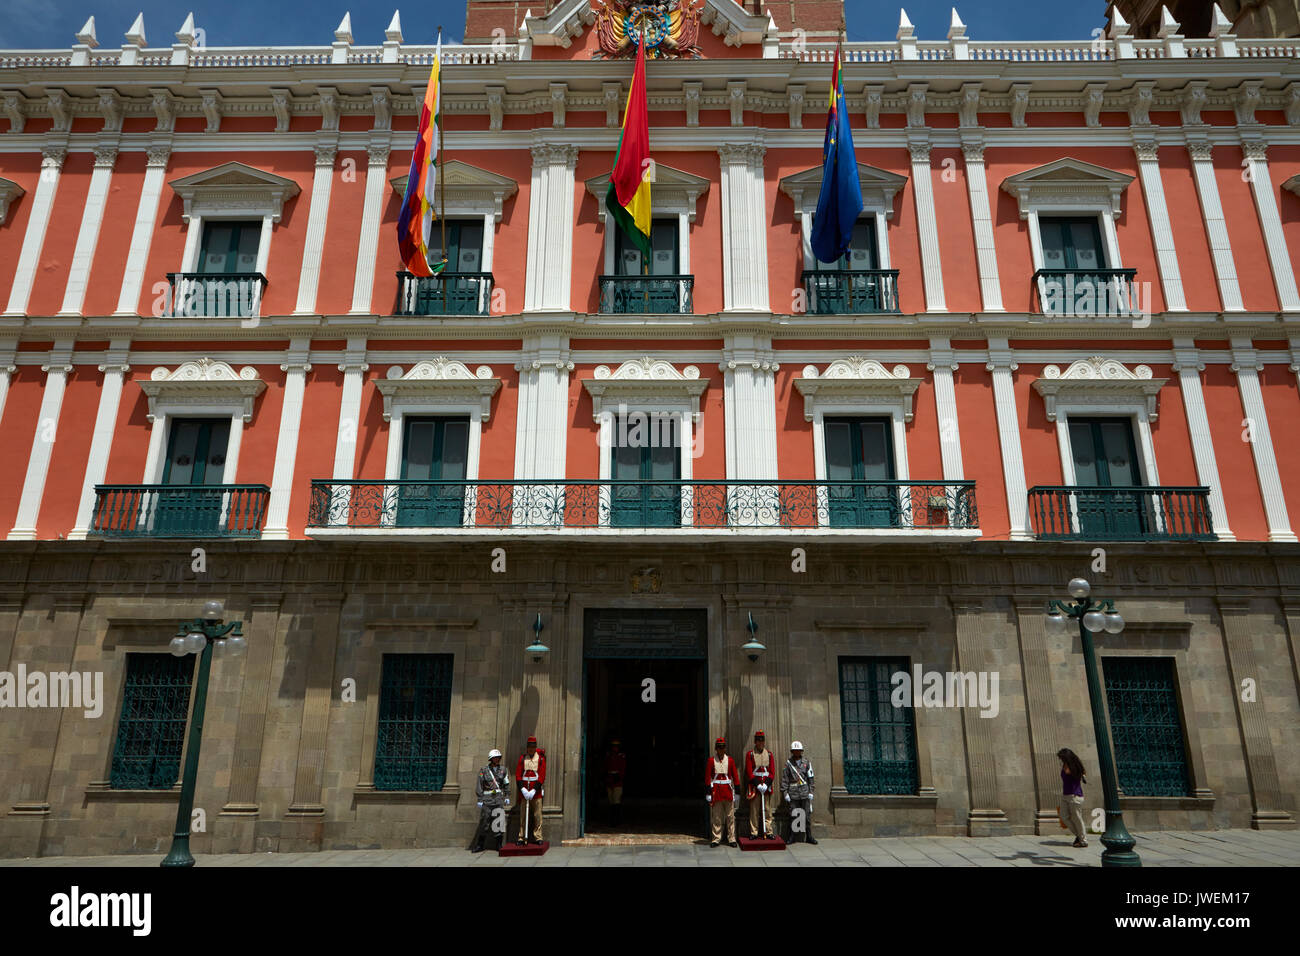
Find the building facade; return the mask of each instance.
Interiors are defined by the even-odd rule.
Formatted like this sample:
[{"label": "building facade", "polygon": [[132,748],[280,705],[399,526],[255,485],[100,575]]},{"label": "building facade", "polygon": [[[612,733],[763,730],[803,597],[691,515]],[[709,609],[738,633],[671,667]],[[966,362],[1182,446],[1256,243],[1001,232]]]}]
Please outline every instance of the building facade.
[{"label": "building facade", "polygon": [[[1294,827],[1300,786],[1300,445],[1284,438],[1300,413],[1300,41],[1134,37],[1123,23],[1095,42],[977,42],[955,16],[946,40],[920,40],[904,14],[894,42],[845,44],[843,72],[865,207],[844,260],[821,264],[811,253],[838,3],[693,0],[653,12],[648,86],[654,206],[649,258],[617,236],[603,206],[633,64],[622,2],[469,2],[465,44],[443,47],[445,274],[426,280],[403,273],[395,228],[434,48],[405,42],[396,14],[381,45],[356,43],[346,17],[326,47],[208,48],[191,17],[168,44],[151,46],[138,19],[121,44],[99,43],[92,20],[69,50],[0,51],[0,448],[0,853],[10,856],[161,850],[170,836],[193,697],[194,657],[167,653],[178,626],[214,598],[243,626],[248,651],[214,661],[198,776],[195,852],[456,844],[475,828],[474,774],[494,746],[512,760],[530,733],[548,750],[547,836],[576,839],[601,821],[600,754],[615,735],[628,753],[627,804],[705,815],[699,769],[720,733],[740,755],[760,728],[780,756],[797,737],[818,771],[814,824],[832,836],[1053,831],[1061,746],[1097,764],[1079,637],[1050,632],[1044,609],[1079,574],[1116,603],[1128,627],[1097,636],[1109,723],[1131,828]],[[964,674],[989,696],[894,701],[898,675]]]}]

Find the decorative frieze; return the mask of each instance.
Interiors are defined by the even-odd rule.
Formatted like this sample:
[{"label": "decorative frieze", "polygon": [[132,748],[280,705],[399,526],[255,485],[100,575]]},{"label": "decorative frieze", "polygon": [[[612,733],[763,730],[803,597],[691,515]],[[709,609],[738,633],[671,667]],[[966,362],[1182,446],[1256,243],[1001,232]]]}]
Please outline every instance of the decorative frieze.
[{"label": "decorative frieze", "polygon": [[1048,422],[1056,422],[1058,404],[1097,406],[1124,406],[1139,405],[1145,408],[1148,421],[1155,421],[1157,417],[1157,399],[1160,389],[1167,383],[1168,379],[1154,379],[1149,366],[1139,365],[1130,370],[1117,360],[1096,356],[1073,363],[1063,371],[1057,365],[1049,365],[1044,368],[1042,377],[1034,381],[1033,388],[1044,400]]}]

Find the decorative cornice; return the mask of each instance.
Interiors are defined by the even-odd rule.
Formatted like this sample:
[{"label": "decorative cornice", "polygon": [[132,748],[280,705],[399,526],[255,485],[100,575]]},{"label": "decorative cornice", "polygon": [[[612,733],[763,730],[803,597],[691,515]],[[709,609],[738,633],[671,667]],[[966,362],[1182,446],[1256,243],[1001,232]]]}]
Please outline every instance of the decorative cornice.
[{"label": "decorative cornice", "polygon": [[[695,222],[700,197],[709,191],[710,180],[656,162],[653,168],[651,199],[654,213],[666,215],[687,214],[690,222]],[[610,174],[606,173],[586,181],[585,188],[597,199],[599,216],[606,215],[604,200],[610,184]]]},{"label": "decorative cornice", "polygon": [[147,420],[152,423],[156,418],[160,401],[167,406],[196,406],[229,405],[240,407],[244,423],[251,421],[255,399],[266,387],[253,366],[244,366],[237,374],[228,363],[213,360],[205,356],[193,362],[184,363],[171,371],[162,366],[154,368],[148,381],[137,381],[148,398]]},{"label": "decorative cornice", "polygon": [[[907,183],[907,177],[858,163],[858,177],[865,208],[883,211],[887,218],[892,218],[894,210],[894,199]],[[785,177],[779,182],[780,191],[792,199],[797,213],[810,213],[815,211],[823,179],[823,166],[817,166]]]},{"label": "decorative cornice", "polygon": [[1100,204],[1108,206],[1115,215],[1121,214],[1123,193],[1135,177],[1068,157],[1006,177],[1002,184],[1002,189],[1017,199],[1021,219],[1027,219],[1032,208],[1041,205],[1063,205]]},{"label": "decorative cornice", "polygon": [[272,216],[272,220],[278,222],[281,218],[284,202],[296,196],[300,190],[295,181],[237,162],[230,162],[172,181],[170,185],[183,201],[182,218],[187,224],[193,214],[204,215],[204,208],[213,208],[221,211],[238,210]]},{"label": "decorative cornice", "polygon": [[795,386],[804,398],[806,420],[813,422],[817,404],[829,403],[855,405],[894,404],[901,406],[905,422],[913,419],[913,397],[924,379],[910,377],[909,367],[899,364],[889,371],[877,361],[856,355],[832,361],[822,373],[813,365],[804,366],[802,377],[794,379]]},{"label": "decorative cornice", "polygon": [[693,421],[700,421],[699,400],[708,385],[708,380],[701,378],[698,367],[689,364],[680,371],[668,361],[644,357],[624,362],[616,370],[602,364],[593,370],[593,378],[581,380],[583,387],[591,395],[593,403],[593,420],[599,423],[603,414],[609,414],[610,409],[628,405],[651,406],[669,401],[683,402],[691,405]]},{"label": "decorative cornice", "polygon": [[383,397],[383,421],[391,421],[394,402],[417,405],[478,404],[481,421],[488,421],[491,409],[491,399],[501,386],[501,379],[493,378],[490,366],[478,366],[472,373],[464,363],[439,356],[433,359],[418,362],[405,372],[398,365],[388,368],[385,378],[375,380],[376,387]]},{"label": "decorative cornice", "polygon": [[1157,417],[1157,395],[1168,379],[1154,379],[1149,366],[1139,365],[1130,370],[1117,360],[1096,356],[1072,363],[1064,372],[1056,365],[1045,366],[1042,376],[1033,383],[1033,389],[1044,398],[1048,421],[1056,422],[1058,405],[1120,405],[1137,404],[1145,407],[1148,420],[1155,421]]}]

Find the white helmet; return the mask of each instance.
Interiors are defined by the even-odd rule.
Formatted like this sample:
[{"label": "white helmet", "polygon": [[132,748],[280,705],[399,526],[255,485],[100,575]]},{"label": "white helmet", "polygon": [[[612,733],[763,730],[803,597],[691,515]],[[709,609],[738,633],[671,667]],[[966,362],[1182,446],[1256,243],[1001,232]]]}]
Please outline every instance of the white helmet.
[{"label": "white helmet", "polygon": [[792,742],[791,747],[791,751],[802,751],[804,748],[801,742],[796,740]]},{"label": "white helmet", "polygon": [[502,757],[502,752],[496,749],[494,749],[489,752],[488,758],[491,759],[499,757]]}]

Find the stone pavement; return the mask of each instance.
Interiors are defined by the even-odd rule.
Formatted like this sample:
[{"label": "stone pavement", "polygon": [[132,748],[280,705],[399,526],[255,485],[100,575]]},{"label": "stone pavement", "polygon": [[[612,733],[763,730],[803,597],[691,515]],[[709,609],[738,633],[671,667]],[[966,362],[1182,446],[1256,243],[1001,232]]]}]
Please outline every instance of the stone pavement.
[{"label": "stone pavement", "polygon": [[[1074,850],[1066,837],[1024,835],[986,838],[932,837],[865,839],[824,839],[816,846],[798,844],[783,852],[743,852],[723,846],[713,850],[704,843],[658,846],[552,847],[544,857],[502,858],[491,852],[475,854],[456,848],[327,851],[315,853],[195,855],[199,866],[778,866],[975,866],[1072,867],[1099,866],[1102,847],[1094,834],[1087,849]],[[1144,866],[1300,866],[1300,831],[1221,830],[1217,831],[1161,831],[1134,834]],[[0,860],[0,867],[158,866],[162,853],[95,857],[50,857],[22,860]]]}]

